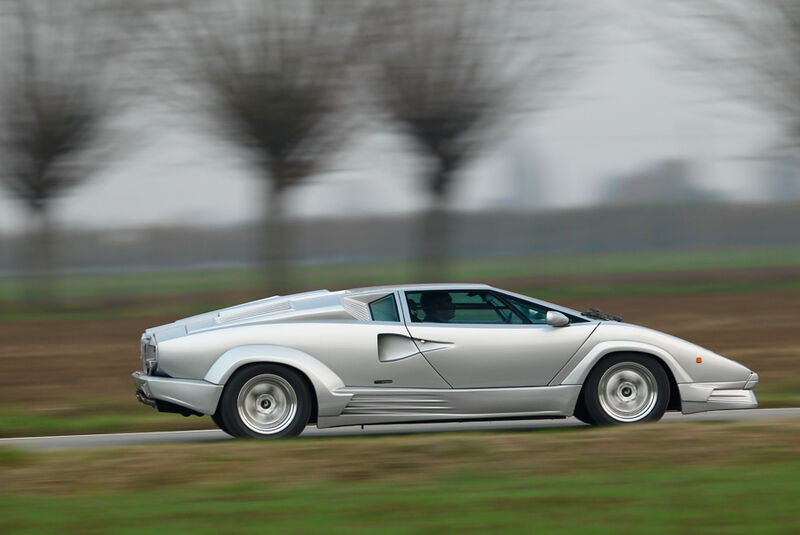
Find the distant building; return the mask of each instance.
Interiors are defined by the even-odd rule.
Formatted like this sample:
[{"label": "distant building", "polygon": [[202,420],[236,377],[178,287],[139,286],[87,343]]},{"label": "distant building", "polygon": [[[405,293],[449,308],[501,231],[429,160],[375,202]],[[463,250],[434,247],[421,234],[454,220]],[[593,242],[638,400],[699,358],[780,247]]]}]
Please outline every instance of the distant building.
[{"label": "distant building", "polygon": [[710,201],[718,199],[720,194],[694,186],[692,178],[692,166],[688,161],[675,159],[663,161],[628,175],[612,179],[602,195],[602,201],[614,204],[658,204],[681,203]]}]

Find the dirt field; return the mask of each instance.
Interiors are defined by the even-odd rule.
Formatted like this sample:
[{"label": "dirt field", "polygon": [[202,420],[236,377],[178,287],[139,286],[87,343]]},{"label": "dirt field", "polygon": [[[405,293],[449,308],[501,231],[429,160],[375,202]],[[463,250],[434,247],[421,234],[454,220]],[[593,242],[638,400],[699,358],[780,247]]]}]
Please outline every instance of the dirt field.
[{"label": "dirt field", "polygon": [[[175,415],[157,415],[134,401],[130,372],[138,368],[138,339],[145,328],[174,320],[175,316],[144,316],[133,318],[117,318],[93,320],[7,322],[0,324],[0,417],[7,416],[0,424],[0,436],[27,432],[21,427],[14,431],[15,421],[26,427],[32,420],[31,415],[49,419],[41,423],[42,430],[75,418],[103,417],[112,422],[118,415],[146,419],[144,428],[208,427],[211,419],[185,419]],[[595,307],[621,315],[625,320],[674,334],[741,362],[759,373],[761,382],[756,392],[762,406],[795,406],[800,404],[800,289],[724,293],[578,298],[558,299],[560,303],[582,310]],[[197,313],[210,301],[235,302],[244,296],[231,294],[224,296],[183,296],[181,307],[191,309],[191,301],[197,302]],[[524,287],[522,281],[504,287]],[[93,430],[103,429],[91,424]]]}]

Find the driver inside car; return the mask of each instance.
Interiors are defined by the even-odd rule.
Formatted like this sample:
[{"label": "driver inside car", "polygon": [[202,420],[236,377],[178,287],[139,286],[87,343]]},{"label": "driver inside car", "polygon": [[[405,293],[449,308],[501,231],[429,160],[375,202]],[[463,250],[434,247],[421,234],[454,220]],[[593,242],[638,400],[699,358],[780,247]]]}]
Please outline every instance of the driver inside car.
[{"label": "driver inside car", "polygon": [[436,323],[447,323],[455,316],[455,308],[453,304],[452,299],[448,292],[427,292],[422,294],[420,305],[425,315],[422,319],[423,322]]}]

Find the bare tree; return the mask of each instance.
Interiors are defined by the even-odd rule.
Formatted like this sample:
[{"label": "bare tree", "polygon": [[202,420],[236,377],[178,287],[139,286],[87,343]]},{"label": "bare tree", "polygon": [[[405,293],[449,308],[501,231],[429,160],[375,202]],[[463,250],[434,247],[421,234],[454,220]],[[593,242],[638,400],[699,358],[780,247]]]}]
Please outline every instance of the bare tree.
[{"label": "bare tree", "polygon": [[652,13],[671,15],[669,29],[662,29],[662,33],[669,41],[669,46],[681,52],[691,66],[714,77],[714,81],[730,94],[753,103],[773,113],[776,120],[785,125],[790,145],[797,146],[800,142],[800,4],[795,0],[708,0],[702,2],[672,0],[666,3],[658,3]]},{"label": "bare tree", "polygon": [[446,210],[456,177],[493,139],[502,127],[509,128],[509,122],[543,106],[559,86],[573,56],[574,46],[563,1],[535,0],[490,3],[466,0],[403,0],[380,3],[374,7],[369,18],[366,48],[373,75],[374,86],[380,106],[414,143],[426,164],[424,183],[432,198],[431,206],[420,219],[420,251],[425,280],[443,277],[449,234]]},{"label": "bare tree", "polygon": [[108,81],[108,67],[115,56],[116,39],[110,39],[111,30],[99,17],[99,2],[24,1],[17,0],[0,3],[1,45],[0,106],[0,179],[14,195],[25,203],[32,220],[32,237],[26,241],[27,250],[23,255],[27,273],[35,275],[36,294],[49,298],[52,290],[49,276],[53,268],[53,230],[51,207],[54,199],[88,178],[103,161],[99,150],[104,143],[100,138],[103,124],[111,110],[115,96]]},{"label": "bare tree", "polygon": [[234,145],[245,150],[252,164],[258,169],[264,185],[263,237],[259,258],[264,269],[265,285],[269,290],[284,291],[288,285],[286,265],[291,239],[291,227],[286,223],[284,209],[286,192],[319,170],[348,137],[341,111],[342,86],[349,49],[347,32],[335,23],[339,3],[317,1],[265,2],[256,0],[227,2],[221,12],[219,3],[196,4],[192,10],[179,2],[180,23],[168,26],[176,48],[188,44],[180,64],[186,86],[199,91],[218,127],[217,132]]}]

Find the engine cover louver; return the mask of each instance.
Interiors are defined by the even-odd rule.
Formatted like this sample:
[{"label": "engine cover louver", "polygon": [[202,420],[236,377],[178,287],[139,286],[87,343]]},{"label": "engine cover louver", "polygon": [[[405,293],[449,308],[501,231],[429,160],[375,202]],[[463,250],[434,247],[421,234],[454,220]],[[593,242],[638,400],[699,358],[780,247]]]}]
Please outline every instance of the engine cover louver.
[{"label": "engine cover louver", "polygon": [[217,315],[217,322],[222,323],[246,318],[271,314],[293,310],[289,300],[283,299],[278,301],[260,303],[251,306],[220,311]]},{"label": "engine cover louver", "polygon": [[362,321],[371,321],[371,315],[367,304],[351,298],[346,297],[342,299],[342,305],[345,311],[356,319]]}]

